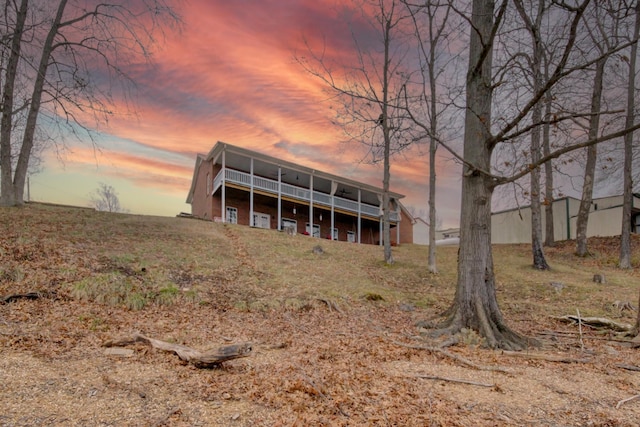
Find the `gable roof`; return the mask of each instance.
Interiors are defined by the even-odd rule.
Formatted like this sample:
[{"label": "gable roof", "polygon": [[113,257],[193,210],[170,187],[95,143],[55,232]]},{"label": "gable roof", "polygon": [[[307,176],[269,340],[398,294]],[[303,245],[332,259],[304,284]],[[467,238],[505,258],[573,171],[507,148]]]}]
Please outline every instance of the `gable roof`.
[{"label": "gable roof", "polygon": [[192,180],[186,203],[190,204],[192,203],[195,190],[198,173],[201,164],[205,159],[204,155],[198,154],[197,153]]}]

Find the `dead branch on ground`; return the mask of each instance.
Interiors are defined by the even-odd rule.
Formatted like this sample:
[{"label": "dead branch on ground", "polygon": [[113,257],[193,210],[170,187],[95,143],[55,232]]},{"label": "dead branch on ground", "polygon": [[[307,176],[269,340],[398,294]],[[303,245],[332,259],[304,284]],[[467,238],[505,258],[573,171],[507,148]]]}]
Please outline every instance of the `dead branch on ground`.
[{"label": "dead branch on ground", "polygon": [[576,309],[578,321],[579,331],[579,340],[581,347],[581,349],[584,353],[584,345],[582,329],[582,323],[581,316],[579,310],[580,309]]},{"label": "dead branch on ground", "polygon": [[631,371],[635,371],[640,372],[640,367],[632,365],[622,364],[615,364],[614,366],[618,368],[627,370]]},{"label": "dead branch on ground", "polygon": [[640,394],[633,396],[619,401],[616,406],[616,409],[618,409],[624,404],[633,400],[640,398]]},{"label": "dead branch on ground", "polygon": [[12,302],[16,301],[20,299],[28,299],[32,300],[40,298],[44,298],[46,297],[55,295],[55,292],[28,292],[24,294],[18,294],[8,295],[0,298],[0,304],[8,304]]},{"label": "dead branch on ground", "polygon": [[575,324],[586,325],[596,329],[601,329],[603,328],[610,329],[617,332],[629,332],[633,329],[632,325],[616,322],[612,320],[606,318],[590,317],[581,317],[573,315],[564,315],[566,316],[554,317],[555,319],[569,323]]},{"label": "dead branch on ground", "polygon": [[[566,331],[543,331],[536,334],[544,336],[550,336],[557,339],[560,338],[570,339],[574,339],[576,335],[580,335],[578,332]],[[583,339],[604,341],[621,343],[630,344],[634,344],[633,340],[622,338],[611,337],[605,336],[595,336],[583,335]]]},{"label": "dead branch on ground", "polygon": [[494,388],[497,386],[494,384],[482,383],[461,379],[449,378],[437,376],[419,374],[414,376],[416,378],[436,380],[450,382],[465,384],[483,387]]},{"label": "dead branch on ground", "polygon": [[570,357],[548,355],[540,353],[529,353],[523,352],[502,350],[501,354],[507,356],[524,358],[529,359],[543,360],[545,361],[563,363],[587,363],[591,360],[586,358],[581,359],[569,358]]},{"label": "dead branch on ground", "polygon": [[186,346],[171,343],[147,337],[142,334],[136,333],[130,338],[126,338],[118,340],[105,342],[102,346],[109,347],[118,347],[130,345],[139,342],[149,345],[154,348],[165,351],[175,353],[180,359],[192,364],[199,368],[210,368],[215,367],[226,361],[239,358],[247,357],[251,354],[252,348],[250,343],[245,343],[219,347],[220,348],[209,349],[202,352]]},{"label": "dead branch on ground", "polygon": [[334,310],[339,313],[339,314],[344,315],[344,313],[337,304],[333,301],[328,299],[322,298],[317,298],[317,300],[326,304],[330,312]]},{"label": "dead branch on ground", "polygon": [[444,356],[452,359],[462,364],[477,370],[487,371],[491,371],[507,373],[511,373],[512,372],[502,367],[485,366],[479,365],[467,359],[449,352],[443,349],[438,347],[415,345],[406,344],[396,341],[392,341],[393,344],[408,348],[419,350],[425,350],[434,353],[440,354]]}]

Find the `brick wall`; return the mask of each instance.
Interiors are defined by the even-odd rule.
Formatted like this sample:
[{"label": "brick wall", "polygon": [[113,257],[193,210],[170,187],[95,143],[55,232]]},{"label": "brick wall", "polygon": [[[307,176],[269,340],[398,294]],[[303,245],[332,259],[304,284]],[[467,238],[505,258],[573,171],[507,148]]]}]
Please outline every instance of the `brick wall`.
[{"label": "brick wall", "polygon": [[[192,207],[192,214],[197,217],[211,220],[224,217],[226,213],[222,212],[221,189],[212,197],[206,192],[207,173],[209,173],[209,187],[212,191],[212,180],[221,169],[221,165],[213,165],[210,161],[201,163],[197,176],[197,182],[194,191]],[[234,188],[226,187],[226,207],[233,207],[237,209],[238,215],[237,222],[241,225],[250,225],[249,211],[250,203],[250,195],[248,191]],[[282,199],[282,218],[296,221],[297,233],[302,234],[306,232],[306,224],[310,222],[309,217],[309,205]],[[278,223],[277,198],[254,193],[254,212],[269,215],[269,225],[271,229],[278,229]],[[334,227],[338,229],[338,240],[347,241],[348,230],[356,233],[357,242],[357,217],[339,212],[335,212],[334,221]],[[378,221],[362,218],[361,225],[361,242],[367,244],[378,244],[380,240],[380,226]],[[320,236],[327,239],[330,235],[331,221],[331,210],[314,206],[313,212],[314,218],[313,224],[320,226]],[[400,243],[413,243],[413,234],[410,220],[402,211],[402,219],[400,227]],[[397,234],[395,226],[391,231],[391,244],[397,244]]]}]

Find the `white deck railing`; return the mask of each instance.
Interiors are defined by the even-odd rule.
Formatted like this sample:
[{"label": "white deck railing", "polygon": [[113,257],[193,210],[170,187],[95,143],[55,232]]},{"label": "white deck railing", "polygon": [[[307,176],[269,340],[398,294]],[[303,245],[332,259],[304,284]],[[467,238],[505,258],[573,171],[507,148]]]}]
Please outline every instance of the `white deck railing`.
[{"label": "white deck railing", "polygon": [[[371,205],[335,196],[323,192],[313,191],[313,204],[330,207],[332,198],[335,208],[357,213],[359,207],[362,214],[376,218],[381,216],[381,211],[379,206]],[[284,183],[280,183],[281,195],[308,202],[311,200],[311,192],[309,189]],[[231,169],[225,169],[225,181],[247,187],[251,187],[251,174]],[[278,181],[258,176],[253,176],[253,188],[271,193],[277,196],[278,192]],[[213,192],[217,191],[222,182],[222,171],[220,171],[213,180]],[[397,221],[399,216],[397,212],[390,212],[390,220]]]}]

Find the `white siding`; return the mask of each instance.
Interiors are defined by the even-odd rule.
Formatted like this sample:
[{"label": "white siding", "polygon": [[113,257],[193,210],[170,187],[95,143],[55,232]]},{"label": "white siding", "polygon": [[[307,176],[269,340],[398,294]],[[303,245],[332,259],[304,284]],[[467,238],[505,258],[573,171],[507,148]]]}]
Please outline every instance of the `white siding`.
[{"label": "white siding", "polygon": [[[492,214],[492,242],[498,244],[521,243],[531,243],[531,210],[529,206],[524,208],[505,211]],[[589,218],[587,233],[587,237],[598,236],[615,236],[621,234],[622,208],[622,196],[613,196],[594,200]],[[554,236],[556,241],[575,239],[576,235],[576,223],[580,200],[573,198],[564,198],[554,202]],[[545,234],[545,217],[543,206],[542,219],[543,239]],[[634,197],[634,208],[640,206],[640,198]],[[570,224],[569,231],[566,227]]]},{"label": "white siding", "polygon": [[413,243],[420,245],[429,245],[429,227],[427,223],[423,220],[418,217],[413,225]]}]

